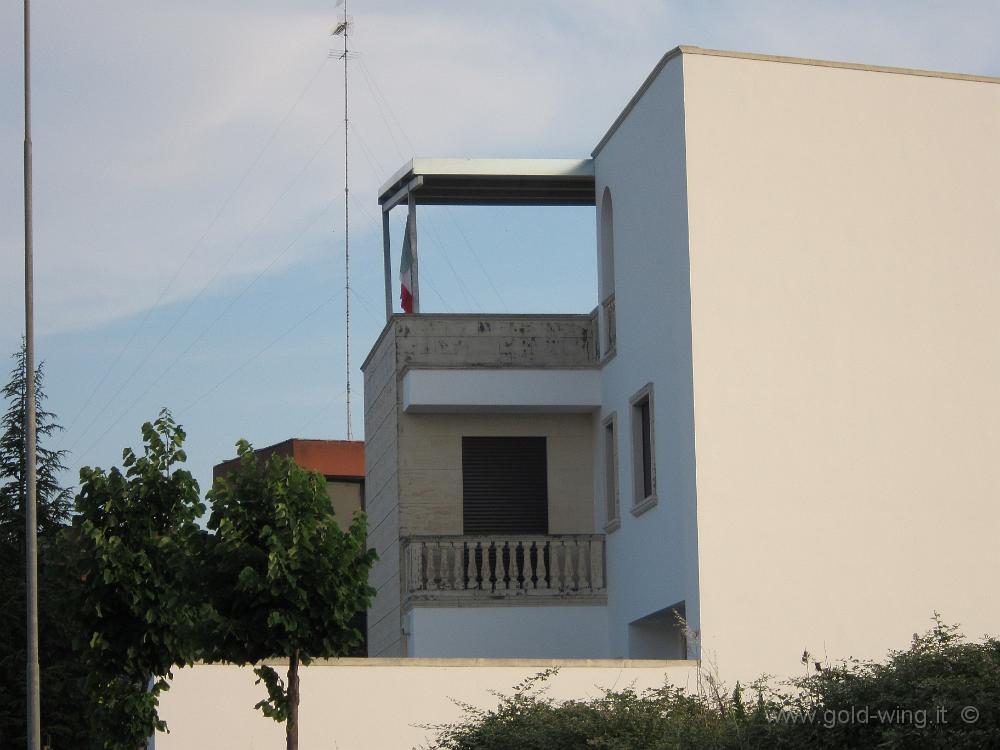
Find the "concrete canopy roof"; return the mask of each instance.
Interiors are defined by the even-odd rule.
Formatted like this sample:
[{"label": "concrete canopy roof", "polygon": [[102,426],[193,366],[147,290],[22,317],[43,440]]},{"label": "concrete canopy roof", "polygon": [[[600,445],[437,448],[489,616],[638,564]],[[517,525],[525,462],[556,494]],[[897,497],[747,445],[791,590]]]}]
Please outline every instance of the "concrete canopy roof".
[{"label": "concrete canopy roof", "polygon": [[380,188],[379,205],[391,208],[412,192],[417,204],[428,205],[538,205],[591,206],[596,204],[593,159],[491,159],[413,158]]}]

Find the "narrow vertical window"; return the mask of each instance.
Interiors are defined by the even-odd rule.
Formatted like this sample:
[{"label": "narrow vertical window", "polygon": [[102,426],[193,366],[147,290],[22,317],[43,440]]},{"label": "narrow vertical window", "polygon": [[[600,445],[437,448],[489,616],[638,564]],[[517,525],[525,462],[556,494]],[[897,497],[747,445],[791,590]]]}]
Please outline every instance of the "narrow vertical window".
[{"label": "narrow vertical window", "polygon": [[604,460],[606,516],[605,530],[608,534],[620,526],[619,503],[618,459],[616,425],[616,416],[613,412],[603,421],[604,435]]},{"label": "narrow vertical window", "polygon": [[652,384],[648,384],[630,399],[632,407],[633,481],[634,488],[632,513],[638,515],[656,504],[656,480],[655,465],[653,391]]},{"label": "narrow vertical window", "polygon": [[642,454],[641,458],[643,490],[642,498],[650,497],[653,493],[651,446],[651,432],[649,402],[648,398],[636,405],[639,415],[639,423],[641,436]]}]

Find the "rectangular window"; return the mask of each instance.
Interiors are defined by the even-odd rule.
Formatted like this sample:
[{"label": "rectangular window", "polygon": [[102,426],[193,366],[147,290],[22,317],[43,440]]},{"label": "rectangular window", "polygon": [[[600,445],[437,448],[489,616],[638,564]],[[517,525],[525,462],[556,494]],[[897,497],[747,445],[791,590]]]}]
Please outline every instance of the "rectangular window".
[{"label": "rectangular window", "polygon": [[647,399],[636,405],[639,417],[640,437],[642,449],[641,463],[642,473],[643,498],[650,497],[653,493],[651,446],[651,431],[649,403]]},{"label": "rectangular window", "polygon": [[463,500],[463,533],[467,535],[512,534],[548,534],[547,462],[545,437],[462,437]]},{"label": "rectangular window", "polygon": [[618,459],[616,427],[616,414],[612,413],[603,421],[604,431],[604,459],[605,481],[606,518],[605,531],[609,533],[620,527],[618,475]]},{"label": "rectangular window", "polygon": [[655,471],[653,391],[652,384],[648,384],[630,399],[632,407],[632,428],[633,476],[634,492],[632,513],[638,515],[656,504],[656,478]]}]

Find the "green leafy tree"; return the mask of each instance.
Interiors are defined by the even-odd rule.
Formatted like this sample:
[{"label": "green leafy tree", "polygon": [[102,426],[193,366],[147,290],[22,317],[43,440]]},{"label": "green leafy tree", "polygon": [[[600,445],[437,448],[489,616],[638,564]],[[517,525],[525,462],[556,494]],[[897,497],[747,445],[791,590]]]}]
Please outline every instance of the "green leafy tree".
[{"label": "green leafy tree", "polygon": [[85,628],[86,695],[91,703],[93,727],[107,750],[134,750],[144,746],[149,735],[167,728],[157,715],[158,696],[167,689],[172,667],[190,664],[198,653],[197,631],[206,614],[196,597],[197,561],[194,556],[201,531],[195,522],[204,511],[196,481],[189,472],[177,467],[187,459],[182,446],[186,434],[165,409],[155,422],[142,425],[143,453],[137,456],[130,448],[123,451],[123,469],[81,468],[81,487],[76,499],[74,530],[78,537],[75,566],[81,580],[80,609]]},{"label": "green leafy tree", "polygon": [[290,458],[276,455],[260,461],[247,441],[237,443],[239,466],[229,476],[218,479],[208,496],[212,509],[208,525],[215,533],[211,568],[217,576],[211,588],[219,621],[214,656],[227,661],[255,664],[278,656],[290,659],[286,681],[270,666],[258,665],[255,672],[269,694],[255,706],[272,719],[286,722],[287,750],[298,747],[299,666],[314,658],[345,655],[358,646],[362,636],[351,622],[355,615],[367,607],[374,592],[366,581],[376,553],[365,549],[366,521],[363,513],[356,514],[346,531],[337,526],[323,476],[303,469]]},{"label": "green leafy tree", "polygon": [[[79,625],[74,609],[65,606],[67,592],[72,586],[72,578],[64,563],[67,540],[63,534],[69,514],[71,491],[60,484],[66,451],[48,449],[46,443],[61,429],[54,414],[45,410],[44,369],[40,363],[34,375],[36,392],[38,561],[41,709],[42,736],[51,747],[82,747],[83,737],[78,725],[85,714],[75,687],[83,671],[71,646],[73,635]],[[24,420],[27,378],[24,342],[13,356],[14,364],[9,381],[0,391],[7,408],[0,419],[0,747],[17,746],[25,743],[25,565],[24,542],[25,459]]]}]

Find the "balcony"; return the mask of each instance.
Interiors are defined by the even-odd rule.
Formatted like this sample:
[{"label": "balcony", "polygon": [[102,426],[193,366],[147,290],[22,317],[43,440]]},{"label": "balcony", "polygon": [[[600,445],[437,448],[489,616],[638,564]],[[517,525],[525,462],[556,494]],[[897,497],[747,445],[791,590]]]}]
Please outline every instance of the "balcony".
[{"label": "balcony", "polygon": [[588,314],[476,314],[428,313],[416,315],[396,315],[382,336],[393,335],[400,368],[507,368],[522,369],[545,368],[592,368],[597,366],[596,321]]},{"label": "balcony", "polygon": [[403,575],[404,597],[410,605],[452,606],[476,602],[515,603],[538,602],[541,598],[592,603],[606,600],[604,565],[605,536],[597,534],[535,536],[422,536],[405,539],[403,550]]}]

